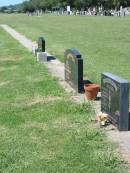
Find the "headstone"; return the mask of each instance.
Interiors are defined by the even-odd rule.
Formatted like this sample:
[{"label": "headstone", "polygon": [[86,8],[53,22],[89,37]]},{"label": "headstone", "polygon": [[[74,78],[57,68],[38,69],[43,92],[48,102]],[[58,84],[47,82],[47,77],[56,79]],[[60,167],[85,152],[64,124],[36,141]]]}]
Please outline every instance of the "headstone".
[{"label": "headstone", "polygon": [[39,51],[44,52],[45,52],[45,39],[43,37],[39,37],[38,42],[38,47]]},{"label": "headstone", "polygon": [[70,12],[71,11],[70,6],[67,6],[67,12]]},{"label": "headstone", "polygon": [[32,47],[32,52],[35,56],[36,55],[36,51],[37,47],[38,46],[34,45]]},{"label": "headstone", "polygon": [[65,51],[65,79],[71,86],[73,88],[78,92],[79,92],[79,93],[83,91],[83,60],[80,53],[75,49],[73,48],[71,49],[69,49]]},{"label": "headstone", "polygon": [[47,53],[45,52],[37,52],[37,61],[41,63],[47,61]]},{"label": "headstone", "polygon": [[110,73],[103,73],[101,76],[101,111],[106,113],[109,115],[109,119],[113,124],[117,126],[120,131],[128,131],[129,127],[129,84],[127,80],[121,78]]}]

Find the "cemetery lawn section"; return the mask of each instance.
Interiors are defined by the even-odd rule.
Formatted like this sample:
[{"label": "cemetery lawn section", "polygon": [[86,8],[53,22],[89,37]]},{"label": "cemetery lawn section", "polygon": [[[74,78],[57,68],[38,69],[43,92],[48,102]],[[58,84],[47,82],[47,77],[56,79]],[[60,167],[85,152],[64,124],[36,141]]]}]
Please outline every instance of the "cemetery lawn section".
[{"label": "cemetery lawn section", "polygon": [[114,74],[122,77],[126,79],[130,80],[129,70],[130,64],[129,57],[130,59],[130,42],[129,38],[130,38],[129,26],[130,16],[124,17],[116,17],[86,16],[77,16],[53,15],[49,14],[47,15],[43,15],[39,17],[35,16],[28,16],[25,14],[10,14],[12,15],[4,14],[0,14],[0,23],[10,24],[9,25],[14,28],[18,31],[34,41],[38,41],[37,40],[39,36],[44,36],[46,40],[47,47],[47,51],[48,51],[57,57],[64,62],[64,50],[75,47],[82,54],[84,61],[84,76],[94,82],[100,83],[100,74],[103,72],[110,72]]},{"label": "cemetery lawn section", "polygon": [[18,42],[14,40],[4,31],[0,28],[0,51],[1,49],[0,58],[0,173],[118,173],[125,173],[129,171],[126,165],[122,160],[116,150],[116,145],[108,141],[105,136],[103,130],[99,129],[92,120],[94,114],[91,109],[91,105],[88,103],[81,105],[74,103],[70,100],[69,96],[58,84],[57,79],[49,75],[43,64],[38,64],[32,54],[27,52]]}]

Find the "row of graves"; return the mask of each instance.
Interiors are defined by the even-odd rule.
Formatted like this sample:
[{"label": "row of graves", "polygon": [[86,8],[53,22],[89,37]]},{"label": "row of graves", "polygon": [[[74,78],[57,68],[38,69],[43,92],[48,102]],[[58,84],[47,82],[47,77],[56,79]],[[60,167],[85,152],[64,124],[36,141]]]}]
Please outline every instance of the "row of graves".
[{"label": "row of graves", "polygon": [[26,14],[29,16],[39,16],[45,13],[52,13],[60,15],[80,15],[93,16],[97,15],[98,16],[125,16],[129,15],[130,11],[130,7],[125,7],[124,9],[121,5],[119,10],[114,9],[106,10],[101,7],[95,8],[97,7],[87,8],[88,9],[74,10],[74,9],[72,10],[70,6],[65,7],[67,8],[58,7],[60,8],[56,7],[52,8],[52,10],[51,11],[47,10],[43,11],[42,9],[34,11],[35,12],[29,12],[29,10]]},{"label": "row of graves", "polygon": [[87,11],[81,10],[83,11],[76,10],[78,11],[63,11],[57,10],[59,11],[50,11],[40,12],[42,11],[38,12],[40,11],[30,12],[28,11],[26,14],[29,16],[41,16],[42,14],[46,14],[50,13],[60,15],[76,15],[91,16],[117,16],[119,17],[124,16],[128,16],[130,13],[130,8],[129,10],[126,8],[121,9],[123,10],[105,10],[99,11],[88,9]]},{"label": "row of graves", "polygon": [[[120,77],[110,73],[106,72],[105,72],[101,74],[101,85],[100,89],[98,87],[98,91],[100,90],[101,94],[101,112],[105,112],[108,116],[109,121],[116,126],[119,130],[120,131],[126,131],[130,130],[129,106],[129,82],[126,80]],[[64,57],[65,77],[65,81],[78,93],[84,93],[84,86],[92,84],[93,86],[97,85],[92,83],[94,82],[88,81],[84,81],[83,78],[83,61],[82,56],[79,51],[73,48],[65,51]],[[38,40],[38,47],[35,51],[35,55],[37,55],[37,59],[39,62],[43,62],[48,60],[48,57],[46,52],[45,51],[45,39],[41,36]]]},{"label": "row of graves", "polygon": [[70,14],[80,15],[95,16],[95,15],[100,16],[120,16],[118,17],[122,16],[126,16],[129,15],[130,11],[130,8],[123,8],[121,5],[119,10],[114,9],[106,10],[105,10],[101,7],[98,8],[98,9],[94,7],[92,8],[88,8],[88,10],[86,11],[78,11],[78,10],[74,12],[70,12]]},{"label": "row of graves", "polygon": [[116,9],[112,10],[114,9],[106,10],[102,10],[104,9],[100,8],[97,10],[96,8],[90,9],[92,8],[88,8],[87,11],[82,10],[80,11],[81,10],[74,11],[69,10],[71,11],[58,11],[53,13],[57,13],[58,15],[62,14],[62,15],[66,14],[64,15],[79,15],[94,16],[119,16],[117,17],[125,16],[129,15],[130,11],[130,9],[128,8],[122,8],[121,6],[120,10],[114,10]]}]

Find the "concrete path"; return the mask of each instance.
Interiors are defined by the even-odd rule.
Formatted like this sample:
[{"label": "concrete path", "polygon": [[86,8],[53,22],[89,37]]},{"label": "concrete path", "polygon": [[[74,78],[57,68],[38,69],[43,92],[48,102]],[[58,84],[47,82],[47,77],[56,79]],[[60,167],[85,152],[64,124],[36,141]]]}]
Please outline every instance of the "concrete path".
[{"label": "concrete path", "polygon": [[[59,84],[68,92],[75,94],[75,92],[73,88],[65,82],[64,73],[64,64],[57,59],[53,59],[49,61],[44,63],[44,64],[48,69],[48,70],[51,74],[59,79]],[[7,32],[16,40],[26,48],[28,49],[28,51],[32,52],[33,47],[37,46],[37,43],[30,40],[23,35],[18,32],[9,26],[5,24],[1,24],[0,27],[2,28]],[[77,95],[79,96],[73,96],[74,101],[77,101],[78,99],[79,102],[83,102],[84,99],[82,98],[85,96],[81,95]],[[53,56],[48,53],[47,54],[48,57],[52,57]]]},{"label": "concrete path", "polygon": [[[75,93],[73,89],[65,82],[64,77],[64,64],[58,60],[56,59],[48,62],[44,63],[48,69],[48,70],[51,74],[59,79],[59,82],[64,88],[67,92],[71,92],[74,94],[72,97],[73,100],[77,102],[84,102],[84,95],[82,94],[76,95],[73,93]],[[121,154],[123,155],[125,159],[127,159],[130,163],[130,132],[120,132],[116,129],[113,130],[113,127],[105,130],[107,135],[110,139],[111,140],[119,144]],[[3,29],[9,33],[12,37],[18,41],[31,52],[32,52],[32,47],[37,45],[36,44],[36,43],[28,39],[24,36],[13,29],[7,25],[3,24],[4,25],[0,25]],[[100,111],[100,101],[94,101],[92,104],[96,114]],[[49,53],[48,56],[50,56]]]},{"label": "concrete path", "polygon": [[[30,40],[26,38],[26,37],[19,33],[15,30],[7,25],[4,24],[0,25],[6,32],[7,32],[15,39],[20,43],[31,52],[32,52],[32,48],[35,46],[37,46],[37,43],[33,42]],[[48,67],[48,70],[55,76],[62,80],[64,80],[64,64],[58,60],[56,59],[54,60],[52,60],[44,64]],[[47,56],[51,56],[51,55],[47,53]]]},{"label": "concrete path", "polygon": [[35,45],[37,44],[35,43],[34,43],[30,40],[28,39],[24,36],[19,33],[7,25],[3,24],[0,26],[14,38],[18,41],[31,52],[32,51],[32,47]]},{"label": "concrete path", "polygon": [[112,131],[108,131],[107,134],[111,140],[112,139],[115,143],[116,142],[120,143],[121,146],[125,145],[124,146],[125,148],[130,155],[130,132],[120,132],[116,130],[115,129],[112,133]]},{"label": "concrete path", "polygon": [[110,140],[111,141],[112,141],[118,144],[119,148],[118,149],[119,152],[122,156],[128,163],[130,166],[130,131],[123,132],[119,132],[114,126],[113,130],[109,129],[111,130],[105,131],[105,132],[107,136]]}]

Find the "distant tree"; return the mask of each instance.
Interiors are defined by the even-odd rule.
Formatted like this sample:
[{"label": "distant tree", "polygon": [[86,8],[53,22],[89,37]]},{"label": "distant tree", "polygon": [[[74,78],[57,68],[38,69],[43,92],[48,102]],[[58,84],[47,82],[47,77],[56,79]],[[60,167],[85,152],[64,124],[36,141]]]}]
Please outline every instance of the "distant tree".
[{"label": "distant tree", "polygon": [[85,10],[90,7],[97,7],[97,9],[102,6],[105,9],[110,9],[114,8],[119,9],[121,5],[122,6],[125,6],[130,5],[130,0],[27,0],[29,1],[25,1],[21,4],[13,6],[5,7],[5,6],[0,8],[1,13],[2,12],[5,12],[9,8],[14,11],[25,12],[29,11],[30,12],[36,11],[36,10],[40,9],[44,10],[49,9],[49,10],[56,9],[60,9],[60,8],[64,9],[69,5],[74,9],[79,9],[79,10],[83,9]]},{"label": "distant tree", "polygon": [[35,6],[35,5],[32,0],[30,1],[26,1],[22,4],[23,12],[28,12],[26,11],[33,12],[34,12],[36,7]]},{"label": "distant tree", "polygon": [[7,8],[8,7],[4,6],[0,8],[0,12],[4,13],[7,9]]}]

